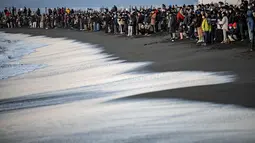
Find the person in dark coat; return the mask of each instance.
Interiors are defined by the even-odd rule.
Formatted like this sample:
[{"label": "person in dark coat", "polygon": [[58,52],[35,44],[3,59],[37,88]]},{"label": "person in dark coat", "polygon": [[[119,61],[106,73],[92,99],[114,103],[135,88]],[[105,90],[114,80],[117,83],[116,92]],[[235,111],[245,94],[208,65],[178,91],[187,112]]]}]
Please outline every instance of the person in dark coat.
[{"label": "person in dark coat", "polygon": [[168,16],[168,27],[169,33],[171,37],[172,41],[176,40],[175,39],[176,28],[177,22],[177,18],[175,14],[170,12]]}]

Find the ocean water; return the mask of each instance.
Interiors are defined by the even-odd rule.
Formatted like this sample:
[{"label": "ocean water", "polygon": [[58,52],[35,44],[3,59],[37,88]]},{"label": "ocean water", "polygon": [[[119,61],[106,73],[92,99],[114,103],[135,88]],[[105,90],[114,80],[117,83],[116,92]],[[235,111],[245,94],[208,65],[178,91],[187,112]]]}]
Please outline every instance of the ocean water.
[{"label": "ocean water", "polygon": [[19,37],[18,36],[18,35],[10,37],[6,34],[1,32],[0,35],[0,79],[3,79],[19,75],[25,73],[33,71],[36,69],[44,67],[44,65],[28,64],[21,64],[18,62],[21,57],[25,55],[27,55],[35,51],[35,49],[41,47],[45,46],[45,44],[39,43],[37,43],[33,41],[26,41],[18,40],[23,38]]},{"label": "ocean water", "polygon": [[[36,142],[74,142],[103,143],[116,142],[120,143],[133,142],[143,143],[154,142],[164,143],[175,142],[181,143],[192,142],[254,142],[255,124],[255,110],[236,106],[171,99],[144,99],[128,100],[127,97],[153,92],[156,98],[158,91],[177,89],[181,90],[186,87],[205,86],[234,82],[238,76],[225,71],[219,72],[189,71],[183,71],[156,73],[142,70],[152,62],[128,62],[124,60],[119,60],[116,56],[105,53],[102,47],[64,38],[52,38],[41,36],[31,36],[23,34],[12,34],[0,33],[3,45],[1,69],[6,71],[0,73],[5,79],[0,81],[0,142],[17,142],[21,143]],[[7,66],[12,65],[18,65],[15,69]],[[23,67],[27,64],[31,67]],[[13,58],[5,58],[9,56]]]}]

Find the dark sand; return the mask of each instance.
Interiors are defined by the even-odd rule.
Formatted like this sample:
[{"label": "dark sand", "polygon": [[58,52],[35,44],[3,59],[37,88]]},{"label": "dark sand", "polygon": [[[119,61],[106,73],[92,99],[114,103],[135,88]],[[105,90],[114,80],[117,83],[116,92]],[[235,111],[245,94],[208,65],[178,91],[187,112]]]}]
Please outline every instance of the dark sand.
[{"label": "dark sand", "polygon": [[254,108],[255,106],[255,53],[247,52],[249,46],[247,42],[230,44],[228,45],[216,44],[212,46],[205,47],[201,46],[196,46],[194,41],[184,40],[186,41],[178,41],[173,43],[167,40],[167,36],[157,36],[137,38],[129,38],[122,36],[112,35],[108,35],[101,32],[95,33],[82,32],[62,29],[47,30],[41,29],[5,29],[4,31],[11,33],[21,33],[34,35],[36,36],[41,35],[45,35],[49,37],[65,37],[88,43],[97,44],[104,47],[106,53],[111,54],[121,59],[133,62],[150,61],[155,62],[145,70],[158,72],[171,71],[194,71],[192,70],[201,71],[223,71],[230,72],[237,75],[238,79],[233,83],[209,86],[195,87],[171,90],[145,94],[125,98],[125,100],[129,99],[146,98],[178,98],[188,100],[193,100],[228,104],[232,104]]}]

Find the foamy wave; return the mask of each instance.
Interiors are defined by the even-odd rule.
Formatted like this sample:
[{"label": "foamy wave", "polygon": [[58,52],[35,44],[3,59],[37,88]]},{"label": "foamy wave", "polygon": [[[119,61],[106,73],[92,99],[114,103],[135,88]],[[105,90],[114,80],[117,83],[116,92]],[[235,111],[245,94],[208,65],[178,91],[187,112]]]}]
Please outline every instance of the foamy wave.
[{"label": "foamy wave", "polygon": [[44,67],[44,65],[39,65],[29,64],[31,65],[19,64],[19,62],[20,58],[31,53],[35,51],[35,49],[46,45],[35,41],[24,41],[23,39],[27,37],[28,37],[28,35],[14,34],[13,35],[0,32],[0,46],[1,44],[0,51],[0,79],[4,79],[33,71],[40,68]]}]

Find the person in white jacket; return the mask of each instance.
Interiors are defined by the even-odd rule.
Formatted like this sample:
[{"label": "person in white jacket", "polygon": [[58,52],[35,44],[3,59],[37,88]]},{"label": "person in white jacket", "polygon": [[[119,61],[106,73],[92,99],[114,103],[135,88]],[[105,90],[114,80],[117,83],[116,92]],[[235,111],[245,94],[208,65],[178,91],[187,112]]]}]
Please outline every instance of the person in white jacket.
[{"label": "person in white jacket", "polygon": [[220,24],[223,31],[223,41],[220,43],[226,43],[227,42],[227,38],[228,24],[228,18],[225,12],[222,13],[223,18],[222,19],[219,23]]},{"label": "person in white jacket", "polygon": [[44,28],[44,19],[45,21],[44,15],[41,15],[40,24],[40,28]]}]

